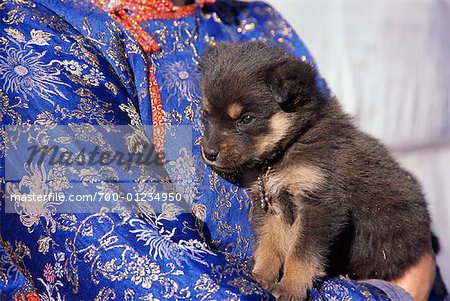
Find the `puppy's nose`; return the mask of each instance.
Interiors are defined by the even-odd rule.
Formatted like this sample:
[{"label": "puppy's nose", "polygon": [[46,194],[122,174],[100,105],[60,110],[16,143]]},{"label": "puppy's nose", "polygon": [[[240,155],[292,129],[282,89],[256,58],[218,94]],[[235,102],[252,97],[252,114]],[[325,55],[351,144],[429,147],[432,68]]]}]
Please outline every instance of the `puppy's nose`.
[{"label": "puppy's nose", "polygon": [[217,158],[219,154],[219,151],[212,149],[207,148],[203,148],[203,152],[206,159],[210,161],[215,161]]}]

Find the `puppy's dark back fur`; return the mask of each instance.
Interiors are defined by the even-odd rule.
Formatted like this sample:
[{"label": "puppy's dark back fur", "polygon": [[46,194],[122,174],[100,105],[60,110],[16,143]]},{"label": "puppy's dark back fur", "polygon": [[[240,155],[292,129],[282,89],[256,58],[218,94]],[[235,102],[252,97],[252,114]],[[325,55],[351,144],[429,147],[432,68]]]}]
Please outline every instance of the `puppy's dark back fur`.
[{"label": "puppy's dark back fur", "polygon": [[[430,251],[430,218],[420,186],[412,175],[401,167],[390,155],[384,146],[375,139],[355,128],[348,117],[343,113],[335,100],[330,99],[323,116],[302,138],[302,143],[298,148],[294,145],[291,153],[293,158],[285,158],[290,161],[296,158],[317,164],[327,171],[328,185],[316,193],[315,197],[324,198],[327,193],[344,207],[348,206],[349,216],[340,240],[336,242],[331,257],[336,256],[330,263],[333,273],[345,273],[358,279],[373,278],[391,279],[399,277],[407,267],[411,265],[426,251]],[[345,265],[344,257],[348,261]]]}]

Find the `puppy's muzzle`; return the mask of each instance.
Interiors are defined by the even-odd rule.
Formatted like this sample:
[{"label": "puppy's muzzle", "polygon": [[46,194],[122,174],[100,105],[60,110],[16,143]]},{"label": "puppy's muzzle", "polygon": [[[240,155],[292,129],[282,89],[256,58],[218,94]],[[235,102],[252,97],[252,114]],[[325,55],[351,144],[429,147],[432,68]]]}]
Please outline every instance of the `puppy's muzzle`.
[{"label": "puppy's muzzle", "polygon": [[208,161],[212,162],[216,161],[219,155],[219,151],[214,149],[207,148],[203,148],[203,152],[204,156]]}]

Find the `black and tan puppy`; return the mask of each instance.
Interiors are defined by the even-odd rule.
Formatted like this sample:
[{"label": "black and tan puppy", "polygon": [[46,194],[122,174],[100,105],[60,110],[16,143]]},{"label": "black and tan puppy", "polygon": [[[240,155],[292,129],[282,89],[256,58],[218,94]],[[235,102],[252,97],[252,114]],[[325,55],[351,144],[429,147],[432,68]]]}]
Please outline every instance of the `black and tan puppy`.
[{"label": "black and tan puppy", "polygon": [[421,188],[412,175],[400,167],[380,142],[357,129],[335,99],[325,97],[316,84],[316,74],[311,66],[293,57],[281,49],[258,42],[233,44],[221,44],[207,49],[200,61],[205,130],[203,144],[203,154],[207,163],[220,173],[226,175],[242,175],[243,183],[250,187],[254,198],[251,219],[254,234],[255,260],[253,275],[261,285],[283,300],[302,300],[316,278],[326,274],[343,274],[355,279],[379,278],[389,280],[398,278],[426,252],[431,252],[430,218]]}]

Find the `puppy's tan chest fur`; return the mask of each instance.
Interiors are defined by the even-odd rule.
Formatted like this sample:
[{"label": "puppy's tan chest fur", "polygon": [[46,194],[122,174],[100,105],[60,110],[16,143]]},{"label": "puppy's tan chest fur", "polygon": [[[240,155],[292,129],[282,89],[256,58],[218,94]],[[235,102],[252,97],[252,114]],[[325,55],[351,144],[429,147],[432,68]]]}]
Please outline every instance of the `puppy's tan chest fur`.
[{"label": "puppy's tan chest fur", "polygon": [[[300,199],[308,194],[308,193],[320,188],[320,187],[324,182],[324,173],[319,168],[312,165],[304,164],[291,164],[293,165],[288,165],[277,167],[262,176],[263,177],[265,193],[269,195],[273,203],[284,201],[280,197],[283,191],[287,192],[296,199]],[[257,197],[260,186],[256,183],[254,183],[251,188],[253,194]]]}]

